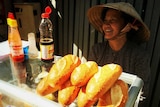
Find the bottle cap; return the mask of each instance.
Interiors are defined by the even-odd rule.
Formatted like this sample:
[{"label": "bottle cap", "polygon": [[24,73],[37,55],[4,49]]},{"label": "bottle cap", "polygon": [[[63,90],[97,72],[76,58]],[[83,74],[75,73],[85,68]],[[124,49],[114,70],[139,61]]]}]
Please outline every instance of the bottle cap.
[{"label": "bottle cap", "polygon": [[49,18],[50,16],[50,12],[51,14],[52,10],[48,5],[45,9],[45,13],[42,13],[41,16],[43,18]]},{"label": "bottle cap", "polygon": [[15,19],[14,14],[12,12],[8,12],[8,18]]},{"label": "bottle cap", "polygon": [[18,25],[17,26],[17,21],[15,19],[7,18],[7,24],[12,27],[17,27]]},{"label": "bottle cap", "polygon": [[46,13],[50,14],[52,11],[52,10],[48,5],[45,9],[45,13]]},{"label": "bottle cap", "polygon": [[43,18],[49,18],[49,14],[47,13],[42,13],[41,16]]}]

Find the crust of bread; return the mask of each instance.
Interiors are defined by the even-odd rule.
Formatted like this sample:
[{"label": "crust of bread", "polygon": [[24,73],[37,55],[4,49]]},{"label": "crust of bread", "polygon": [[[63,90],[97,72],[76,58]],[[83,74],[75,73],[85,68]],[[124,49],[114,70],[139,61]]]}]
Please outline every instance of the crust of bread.
[{"label": "crust of bread", "polygon": [[81,60],[79,59],[80,58],[74,55],[69,54],[65,56],[60,59],[54,64],[52,66],[50,70],[48,75],[40,81],[40,82],[37,87],[37,89],[36,89],[38,94],[43,95],[43,96],[48,94],[53,93],[58,90],[61,86],[63,84],[69,79],[71,74],[75,68],[81,64]]},{"label": "crust of bread", "polygon": [[77,97],[77,106],[80,107],[91,107],[95,102],[96,101],[90,100],[89,100],[88,96],[86,94],[86,86],[83,86],[80,90],[80,91]]},{"label": "crust of bread", "polygon": [[96,62],[92,61],[88,61],[88,62],[81,64],[76,68],[74,70],[71,75],[70,79],[72,84],[77,86],[80,87],[86,85],[91,77],[97,72],[98,72],[98,66]]},{"label": "crust of bread", "polygon": [[100,97],[98,102],[97,107],[100,106],[100,107],[103,106],[107,107],[111,106],[116,107],[114,106],[119,107],[124,107],[128,99],[128,86],[124,81],[119,79],[119,80],[116,81],[114,85],[110,88],[110,90],[105,93],[102,97]]},{"label": "crust of bread", "polygon": [[59,91],[58,92],[58,102],[63,105],[70,105],[76,98],[79,92],[80,88],[80,87],[75,86],[71,84],[70,80],[69,80],[64,84],[63,85]]},{"label": "crust of bread", "polygon": [[110,89],[111,87],[117,80],[121,74],[122,72],[122,67],[120,65],[116,64],[107,64],[103,66],[89,81],[86,87],[86,93],[90,101],[92,98],[92,100],[97,101],[98,98],[100,97]]}]

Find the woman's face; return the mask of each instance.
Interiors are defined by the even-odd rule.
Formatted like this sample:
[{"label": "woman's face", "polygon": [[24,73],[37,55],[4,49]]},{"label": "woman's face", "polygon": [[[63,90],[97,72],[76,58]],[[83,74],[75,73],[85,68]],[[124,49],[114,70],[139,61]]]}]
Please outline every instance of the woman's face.
[{"label": "woman's face", "polygon": [[106,13],[104,20],[104,22],[102,26],[102,30],[103,28],[105,38],[109,40],[109,39],[116,38],[114,37],[119,36],[120,33],[124,26],[125,26],[125,22],[122,16],[122,13],[119,11],[113,9],[109,9]]}]

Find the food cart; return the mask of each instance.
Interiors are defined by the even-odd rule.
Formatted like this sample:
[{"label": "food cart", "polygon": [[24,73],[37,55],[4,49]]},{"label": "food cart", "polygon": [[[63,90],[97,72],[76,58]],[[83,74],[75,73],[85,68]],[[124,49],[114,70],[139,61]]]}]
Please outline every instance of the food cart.
[{"label": "food cart", "polygon": [[[35,89],[38,82],[35,81],[38,81],[36,77],[37,77],[39,73],[43,71],[47,71],[48,72],[53,63],[45,63],[40,60],[41,59],[36,59],[30,60],[32,59],[27,59],[23,62],[17,63],[13,62],[9,55],[4,55],[6,56],[0,57],[0,107],[8,107],[6,106],[15,107],[20,107],[18,106],[25,107],[51,107],[54,106],[59,107],[63,106],[55,101],[52,101],[41,96],[37,94],[36,93]],[[126,104],[126,107],[134,107],[138,106],[139,100],[143,86],[144,83],[143,83],[142,79],[135,75],[123,72],[120,76],[119,79],[121,79],[125,81],[129,86],[129,96],[128,100]],[[74,102],[68,107],[74,107],[76,106],[76,102]],[[56,60],[62,57],[58,56],[53,56],[55,57],[54,59]]]},{"label": "food cart", "polygon": [[[22,107],[42,107],[47,106],[45,107],[57,106],[55,107],[61,106],[63,106],[54,101],[49,100],[36,94],[34,88],[35,88],[33,84],[31,84],[31,79],[33,75],[31,76],[27,70],[30,70],[27,68],[27,64],[32,63],[30,62],[25,63],[16,65],[19,66],[18,69],[22,69],[20,70],[25,72],[21,72],[20,77],[19,75],[18,80],[15,76],[15,64],[13,68],[13,63],[11,63],[11,61],[8,57],[4,59],[0,64],[1,67],[6,67],[7,71],[2,71],[3,69],[0,70],[0,75],[1,73],[0,80],[0,92],[2,96],[1,101],[4,105],[5,102],[5,105],[12,105],[16,106],[20,104],[21,106]],[[123,72],[119,78],[125,81],[129,86],[129,98],[126,104],[126,107],[130,107],[137,106],[139,102],[140,93],[142,89],[143,85],[143,80],[135,75],[134,75],[126,73]],[[34,66],[38,66],[44,67],[43,63],[39,63],[42,61],[38,60],[34,62],[34,63],[38,64]],[[71,104],[70,107],[75,106],[75,104]],[[26,74],[26,72],[29,77],[29,78],[25,76]],[[32,70],[34,69],[29,69]],[[28,88],[31,87],[33,88]],[[11,69],[10,67],[11,65]],[[4,96],[6,97],[3,97]]]}]

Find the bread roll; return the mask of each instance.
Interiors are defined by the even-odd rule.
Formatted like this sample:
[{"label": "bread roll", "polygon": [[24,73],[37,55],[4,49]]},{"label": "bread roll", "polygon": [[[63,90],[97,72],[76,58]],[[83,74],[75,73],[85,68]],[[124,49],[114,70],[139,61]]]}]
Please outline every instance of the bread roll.
[{"label": "bread roll", "polygon": [[80,87],[86,85],[90,78],[97,72],[98,72],[98,66],[96,62],[92,61],[88,61],[88,62],[81,64],[76,68],[74,70],[71,75],[70,79],[72,84],[77,86]]},{"label": "bread roll", "polygon": [[37,93],[39,93],[39,94],[44,96],[45,95],[52,93],[58,90],[61,86],[63,84],[68,80],[72,72],[76,67],[80,65],[81,61],[77,56],[69,54],[70,55],[67,55],[58,60],[51,68],[48,75],[44,78],[42,79],[38,85],[36,91],[37,89]]},{"label": "bread roll", "polygon": [[55,97],[53,93],[49,94],[45,95],[47,96],[43,96],[43,97],[53,101],[57,101],[57,98]]},{"label": "bread roll", "polygon": [[80,90],[78,95],[77,98],[77,106],[80,107],[89,107],[91,106],[96,102],[91,99],[89,100],[88,96],[86,94],[86,86],[83,86]]},{"label": "bread roll", "polygon": [[108,64],[106,65],[105,65],[90,79],[86,87],[86,95],[87,95],[89,100],[95,101],[110,89],[111,87],[119,77],[122,72],[122,67],[120,65],[116,64]]},{"label": "bread roll", "polygon": [[113,86],[111,87],[109,91],[108,91],[101,97],[99,99],[97,106],[101,106],[100,107],[102,106],[109,107],[111,106],[116,107],[124,107],[127,101],[128,97],[128,85],[122,80],[117,80]]},{"label": "bread roll", "polygon": [[70,105],[76,98],[79,92],[80,88],[81,87],[73,86],[70,81],[71,80],[67,81],[67,82],[63,84],[62,89],[61,88],[58,92],[58,102],[63,105]]},{"label": "bread roll", "polygon": [[55,87],[54,88],[49,85],[47,81],[48,78],[46,77],[42,79],[38,85],[36,89],[37,94],[39,94],[43,96],[45,96],[46,95],[54,92],[60,88],[60,85],[58,85]]}]

